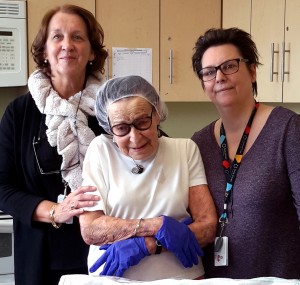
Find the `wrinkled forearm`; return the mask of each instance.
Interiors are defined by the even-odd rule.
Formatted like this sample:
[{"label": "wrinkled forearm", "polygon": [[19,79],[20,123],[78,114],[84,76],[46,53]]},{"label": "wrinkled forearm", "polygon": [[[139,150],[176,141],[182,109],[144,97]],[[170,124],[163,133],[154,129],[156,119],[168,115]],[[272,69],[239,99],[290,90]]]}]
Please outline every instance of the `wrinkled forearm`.
[{"label": "wrinkled forearm", "polygon": [[190,227],[190,228],[194,233],[201,247],[203,247],[213,242],[216,236],[217,232],[217,224],[214,219],[213,221],[195,222],[188,226]]},{"label": "wrinkled forearm", "polygon": [[92,245],[100,245],[112,243],[116,241],[127,239],[134,236],[135,230],[137,227],[136,236],[153,236],[158,230],[162,224],[162,218],[143,219],[140,223],[139,227],[137,228],[138,223],[140,219],[123,219],[102,215],[95,218],[86,219],[86,217],[80,216],[80,221],[81,233],[84,240],[87,244]]},{"label": "wrinkled forearm", "polygon": [[193,218],[193,223],[189,225],[190,228],[194,233],[201,247],[203,247],[214,241],[217,231],[217,225],[218,221],[216,209],[208,188],[207,185],[199,185],[197,186],[190,187],[189,200],[189,205],[191,214]]},{"label": "wrinkled forearm", "polygon": [[136,226],[136,220],[125,220],[111,217],[107,216],[103,216],[94,220],[92,223],[88,224],[81,225],[81,233],[84,240],[87,244],[92,245],[100,245],[112,243],[119,240],[123,240],[132,237]]}]

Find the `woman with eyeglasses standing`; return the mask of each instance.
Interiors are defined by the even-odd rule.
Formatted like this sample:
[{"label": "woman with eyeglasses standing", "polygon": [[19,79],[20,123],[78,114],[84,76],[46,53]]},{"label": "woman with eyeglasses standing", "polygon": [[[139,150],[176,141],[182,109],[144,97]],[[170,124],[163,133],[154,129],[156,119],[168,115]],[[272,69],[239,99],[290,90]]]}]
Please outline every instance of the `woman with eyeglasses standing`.
[{"label": "woman with eyeglasses standing", "polygon": [[300,216],[300,117],[295,113],[282,107],[271,107],[254,100],[257,93],[256,69],[259,65],[257,48],[250,35],[242,30],[235,28],[209,30],[197,40],[192,60],[194,70],[201,81],[202,87],[217,109],[220,118],[194,134],[192,138],[199,146],[207,176],[208,184],[216,206],[219,218],[219,228],[215,244],[206,247],[203,261],[207,277],[212,278],[221,277],[243,279],[270,276],[291,279],[300,279],[300,232],[299,228]]},{"label": "woman with eyeglasses standing", "polygon": [[26,285],[57,284],[62,274],[87,273],[86,260],[89,248],[82,239],[77,216],[83,212],[83,207],[93,204],[99,197],[85,193],[96,188],[82,187],[82,162],[89,144],[95,136],[105,132],[97,123],[94,110],[96,93],[103,81],[103,67],[107,54],[103,45],[103,30],[92,14],[83,8],[71,4],[49,10],[44,17],[37,35],[32,45],[32,54],[38,69],[30,75],[28,82],[29,93],[16,99],[7,108],[1,122],[0,131],[0,209],[13,216],[14,220],[15,285]]},{"label": "woman with eyeglasses standing", "polygon": [[99,91],[96,101],[96,115],[99,123],[109,135],[102,134],[92,141],[85,157],[83,171],[84,185],[95,185],[101,198],[96,206],[89,208],[79,217],[82,235],[86,243],[90,244],[89,263],[90,274],[114,275],[136,280],[147,281],[168,278],[200,279],[204,274],[201,259],[202,251],[200,247],[212,242],[215,235],[217,220],[215,209],[208,189],[199,151],[195,143],[189,139],[175,139],[160,135],[160,123],[166,119],[167,112],[166,107],[160,99],[153,86],[140,76],[126,76],[108,80]]}]

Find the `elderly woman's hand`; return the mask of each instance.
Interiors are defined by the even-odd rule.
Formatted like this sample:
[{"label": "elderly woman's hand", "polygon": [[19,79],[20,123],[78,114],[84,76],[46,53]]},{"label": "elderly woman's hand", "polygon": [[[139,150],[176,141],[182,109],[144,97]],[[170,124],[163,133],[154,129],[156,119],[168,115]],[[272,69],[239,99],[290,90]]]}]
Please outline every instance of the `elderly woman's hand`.
[{"label": "elderly woman's hand", "polygon": [[144,237],[136,237],[125,240],[122,240],[109,245],[100,246],[100,250],[105,248],[106,252],[91,266],[92,267],[88,270],[92,273],[96,271],[105,263],[104,268],[100,275],[114,276],[122,277],[125,271],[130,267],[136,265],[146,256],[150,255],[146,246]]},{"label": "elderly woman's hand", "polygon": [[93,192],[97,190],[97,188],[93,186],[81,186],[76,190],[72,192],[60,203],[56,206],[55,211],[55,223],[65,223],[69,221],[73,217],[79,215],[84,212],[84,207],[89,207],[94,205],[96,201],[100,201],[100,196],[89,193],[86,192]]},{"label": "elderly woman's hand", "polygon": [[188,219],[181,223],[176,220],[172,218],[167,216],[163,216],[163,225],[156,234],[155,238],[159,240],[163,247],[172,252],[173,252],[183,265],[185,267],[191,267],[195,264],[196,266],[199,263],[198,256],[203,256],[203,252],[198,243],[194,234],[187,225],[192,221]]}]

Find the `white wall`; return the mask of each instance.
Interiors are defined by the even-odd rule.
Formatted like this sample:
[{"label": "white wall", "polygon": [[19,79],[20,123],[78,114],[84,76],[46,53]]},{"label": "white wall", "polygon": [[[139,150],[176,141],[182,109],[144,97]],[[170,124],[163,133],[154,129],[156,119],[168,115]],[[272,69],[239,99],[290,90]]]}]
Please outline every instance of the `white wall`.
[{"label": "white wall", "polygon": [[[212,103],[167,103],[169,110],[169,115],[166,122],[162,124],[162,129],[167,132],[170,136],[175,137],[191,137],[195,131],[199,130],[211,122],[219,117],[217,111]],[[300,114],[300,103],[265,103],[272,106],[282,106],[292,110],[299,114]]]},{"label": "white wall", "polygon": [[174,137],[191,137],[194,133],[196,131],[202,128],[208,124],[212,121],[218,119],[218,114],[213,104],[207,102],[203,103],[193,102],[187,103],[166,103],[169,110],[169,114],[167,120],[162,124],[162,128],[169,136]]}]

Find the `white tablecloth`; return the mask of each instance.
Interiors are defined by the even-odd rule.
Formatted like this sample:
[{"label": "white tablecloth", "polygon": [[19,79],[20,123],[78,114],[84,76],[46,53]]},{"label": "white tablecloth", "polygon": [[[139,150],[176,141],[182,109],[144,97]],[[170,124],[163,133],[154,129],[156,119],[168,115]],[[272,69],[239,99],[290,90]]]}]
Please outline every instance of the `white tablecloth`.
[{"label": "white tablecloth", "polygon": [[300,285],[300,279],[284,279],[272,277],[263,277],[251,279],[241,279],[215,278],[200,280],[192,280],[182,279],[184,280],[166,279],[146,282],[144,281],[135,281],[122,278],[102,276],[96,277],[85,275],[66,275],[62,276],[58,285],[118,285],[122,284],[141,285],[227,285],[231,284],[238,285],[290,285]]}]

